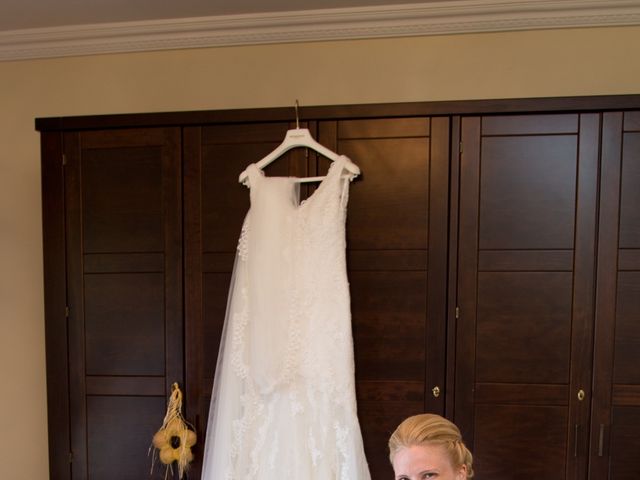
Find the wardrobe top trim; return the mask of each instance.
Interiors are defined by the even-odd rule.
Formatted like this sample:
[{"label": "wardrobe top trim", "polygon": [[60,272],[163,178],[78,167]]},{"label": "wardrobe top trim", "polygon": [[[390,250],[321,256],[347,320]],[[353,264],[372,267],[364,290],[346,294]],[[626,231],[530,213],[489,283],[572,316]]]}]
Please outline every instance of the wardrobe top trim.
[{"label": "wardrobe top trim", "polygon": [[[574,112],[636,110],[640,108],[640,94],[628,95],[503,99],[371,104],[300,107],[300,117],[303,121],[428,116],[509,114],[514,113]],[[137,113],[39,118],[35,119],[35,128],[39,131],[54,131],[140,127],[181,126],[263,122],[295,122],[293,107],[268,108],[146,113]]]}]

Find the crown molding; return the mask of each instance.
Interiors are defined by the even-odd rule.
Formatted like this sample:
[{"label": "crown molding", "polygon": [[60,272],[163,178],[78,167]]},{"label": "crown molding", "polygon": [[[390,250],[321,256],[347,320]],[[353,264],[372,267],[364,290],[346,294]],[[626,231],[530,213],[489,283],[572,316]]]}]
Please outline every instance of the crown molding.
[{"label": "crown molding", "polygon": [[564,28],[640,25],[640,0],[443,0],[433,2],[388,6],[329,9],[256,14],[230,15],[136,22],[126,22],[16,30],[0,32],[0,61],[5,61],[85,55],[191,48],[360,39]]}]

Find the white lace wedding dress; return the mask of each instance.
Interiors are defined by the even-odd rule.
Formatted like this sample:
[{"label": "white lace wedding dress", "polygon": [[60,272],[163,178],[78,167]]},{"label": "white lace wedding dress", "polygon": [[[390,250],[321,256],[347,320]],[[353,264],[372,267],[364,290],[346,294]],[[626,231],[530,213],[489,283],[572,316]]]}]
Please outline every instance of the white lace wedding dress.
[{"label": "white lace wedding dress", "polygon": [[349,183],[344,165],[348,158],[341,157],[332,163],[328,173],[312,196],[300,204],[298,183],[288,177],[266,177],[254,164],[248,169],[251,205],[242,228],[227,308],[227,312],[213,390],[203,462],[202,480],[370,480],[356,410],[350,304],[345,258],[345,222]]}]

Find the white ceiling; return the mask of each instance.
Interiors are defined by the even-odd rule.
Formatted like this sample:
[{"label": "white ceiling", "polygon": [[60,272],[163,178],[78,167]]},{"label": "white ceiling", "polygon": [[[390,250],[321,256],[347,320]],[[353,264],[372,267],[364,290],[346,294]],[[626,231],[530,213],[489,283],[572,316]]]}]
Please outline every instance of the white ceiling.
[{"label": "white ceiling", "polygon": [[[255,14],[259,13],[357,7],[408,4],[411,0],[0,0],[0,31],[89,24],[203,17],[238,14]],[[437,2],[438,0],[412,0],[420,3]]]}]

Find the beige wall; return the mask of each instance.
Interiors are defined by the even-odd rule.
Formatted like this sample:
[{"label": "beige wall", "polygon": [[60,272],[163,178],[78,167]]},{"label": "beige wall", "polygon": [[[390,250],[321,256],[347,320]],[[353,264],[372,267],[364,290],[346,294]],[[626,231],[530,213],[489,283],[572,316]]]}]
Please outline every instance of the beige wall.
[{"label": "beige wall", "polygon": [[584,29],[282,45],[191,50],[0,63],[0,449],[0,477],[18,480],[48,479],[42,273],[41,254],[39,138],[33,127],[35,117],[137,112],[289,106],[298,98],[302,105],[342,104],[520,97],[535,97],[640,93],[640,27]]}]

